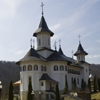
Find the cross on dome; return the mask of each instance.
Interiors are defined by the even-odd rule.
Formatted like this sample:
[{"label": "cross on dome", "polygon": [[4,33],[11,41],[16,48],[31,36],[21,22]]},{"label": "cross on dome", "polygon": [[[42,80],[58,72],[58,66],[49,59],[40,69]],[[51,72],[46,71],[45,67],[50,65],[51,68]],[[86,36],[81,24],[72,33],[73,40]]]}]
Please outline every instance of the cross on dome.
[{"label": "cross on dome", "polygon": [[43,7],[44,5],[42,1],[41,5],[42,11],[42,17],[44,13],[43,12]]},{"label": "cross on dome", "polygon": [[32,49],[32,37],[30,40],[30,45]]},{"label": "cross on dome", "polygon": [[79,44],[80,42],[80,37],[81,39],[80,33],[78,37],[79,37]]}]

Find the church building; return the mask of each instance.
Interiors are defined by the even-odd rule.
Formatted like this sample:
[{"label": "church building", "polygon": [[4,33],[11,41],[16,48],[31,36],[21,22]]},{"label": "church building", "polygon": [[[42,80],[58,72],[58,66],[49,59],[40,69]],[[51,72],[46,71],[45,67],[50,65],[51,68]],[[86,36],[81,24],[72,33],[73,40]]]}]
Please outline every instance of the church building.
[{"label": "church building", "polygon": [[17,62],[15,63],[19,65],[20,65],[21,70],[20,73],[20,94],[21,100],[26,100],[27,98],[28,87],[29,81],[31,81],[33,90],[32,92],[35,98],[35,100],[40,100],[39,98],[41,98],[41,100],[49,100],[47,99],[53,98],[56,84],[58,84],[60,92],[61,93],[63,92],[65,85],[66,79],[68,82],[68,89],[71,90],[72,88],[72,83],[75,77],[77,87],[80,88],[81,86],[81,81],[83,78],[86,83],[88,82],[89,70],[89,65],[85,60],[85,56],[89,54],[83,49],[81,42],[80,41],[77,49],[76,47],[77,51],[73,55],[77,57],[77,60],[73,59],[73,57],[68,57],[62,50],[61,46],[60,45],[59,50],[56,49],[56,45],[55,48],[55,50],[51,49],[51,36],[53,39],[54,34],[56,34],[57,33],[53,33],[52,30],[50,30],[48,26],[42,11],[42,14],[38,29],[33,33],[33,36],[36,37],[37,42],[37,46],[36,50],[32,45],[29,50],[24,57]]}]

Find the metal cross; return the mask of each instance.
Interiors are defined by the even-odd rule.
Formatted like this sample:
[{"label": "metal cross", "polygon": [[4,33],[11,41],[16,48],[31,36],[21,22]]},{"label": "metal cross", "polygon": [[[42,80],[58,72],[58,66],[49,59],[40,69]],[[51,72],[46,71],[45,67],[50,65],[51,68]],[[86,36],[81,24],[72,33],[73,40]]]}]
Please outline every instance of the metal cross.
[{"label": "metal cross", "polygon": [[42,9],[42,16],[43,14],[43,7],[44,5],[42,1],[41,5]]},{"label": "metal cross", "polygon": [[35,48],[35,44],[34,46],[35,40],[33,38],[33,48]]},{"label": "metal cross", "polygon": [[59,38],[59,47],[61,47],[61,40]]},{"label": "metal cross", "polygon": [[73,57],[73,49],[71,53],[72,53],[72,59]]},{"label": "metal cross", "polygon": [[57,47],[56,49],[56,44],[57,42],[55,40],[54,46],[56,51]]},{"label": "metal cross", "polygon": [[30,40],[30,45],[32,49],[32,37]]},{"label": "metal cross", "polygon": [[80,33],[78,37],[79,37],[79,44],[80,42],[80,36],[81,38]]}]

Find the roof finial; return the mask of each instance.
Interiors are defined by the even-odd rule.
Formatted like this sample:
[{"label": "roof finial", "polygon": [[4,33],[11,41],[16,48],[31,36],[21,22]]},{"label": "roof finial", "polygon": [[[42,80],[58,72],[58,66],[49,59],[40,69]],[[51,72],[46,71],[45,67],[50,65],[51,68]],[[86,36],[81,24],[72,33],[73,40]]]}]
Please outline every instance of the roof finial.
[{"label": "roof finial", "polygon": [[57,49],[56,44],[57,43],[56,40],[54,44],[55,50]]},{"label": "roof finial", "polygon": [[81,35],[80,37],[80,33],[78,37],[79,37],[79,44],[81,42],[80,39]]},{"label": "roof finial", "polygon": [[35,44],[34,46],[35,40],[33,38],[33,48],[35,48]]},{"label": "roof finial", "polygon": [[32,49],[32,37],[30,40],[30,46]]},{"label": "roof finial", "polygon": [[42,12],[42,17],[44,13],[43,12],[43,6],[44,6],[43,2],[41,2]]},{"label": "roof finial", "polygon": [[61,40],[59,38],[59,49],[61,46]]},{"label": "roof finial", "polygon": [[73,49],[71,53],[72,53],[72,59],[73,57]]}]

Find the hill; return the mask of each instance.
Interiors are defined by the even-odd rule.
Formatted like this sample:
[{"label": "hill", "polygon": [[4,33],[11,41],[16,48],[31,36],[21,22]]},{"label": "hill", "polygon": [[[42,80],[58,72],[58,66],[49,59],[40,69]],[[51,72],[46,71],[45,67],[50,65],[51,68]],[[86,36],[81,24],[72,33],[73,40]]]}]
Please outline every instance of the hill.
[{"label": "hill", "polygon": [[9,84],[11,80],[14,82],[19,80],[20,79],[20,75],[19,72],[20,74],[20,69],[18,65],[15,64],[15,62],[1,61],[0,62],[0,81],[2,82],[3,88],[3,92],[6,91],[7,92]]},{"label": "hill", "polygon": [[96,75],[99,79],[100,77],[100,64],[91,64],[90,67],[90,75],[91,73],[94,77]]}]

